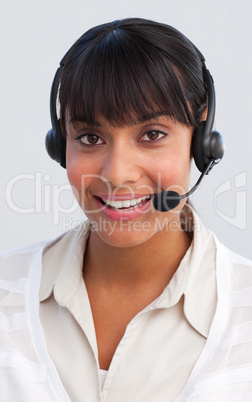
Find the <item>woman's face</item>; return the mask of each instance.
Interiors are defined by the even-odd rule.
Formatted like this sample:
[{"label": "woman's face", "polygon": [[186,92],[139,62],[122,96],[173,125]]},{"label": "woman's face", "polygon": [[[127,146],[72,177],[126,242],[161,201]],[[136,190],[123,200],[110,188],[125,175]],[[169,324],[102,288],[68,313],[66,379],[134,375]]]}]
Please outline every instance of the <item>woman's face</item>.
[{"label": "woman's face", "polygon": [[173,121],[167,116],[154,116],[148,120],[142,121],[136,121],[129,126],[117,127],[101,119],[96,126],[89,126],[82,122],[72,122],[68,117],[66,126],[67,136],[66,161],[68,178],[81,207],[92,224],[93,228],[104,242],[117,247],[133,246],[144,243],[158,233],[180,229],[179,213],[186,200],[182,200],[177,208],[168,212],[159,212],[154,209],[151,198],[155,194],[165,190],[173,190],[183,194],[188,191],[190,173],[192,128]]}]

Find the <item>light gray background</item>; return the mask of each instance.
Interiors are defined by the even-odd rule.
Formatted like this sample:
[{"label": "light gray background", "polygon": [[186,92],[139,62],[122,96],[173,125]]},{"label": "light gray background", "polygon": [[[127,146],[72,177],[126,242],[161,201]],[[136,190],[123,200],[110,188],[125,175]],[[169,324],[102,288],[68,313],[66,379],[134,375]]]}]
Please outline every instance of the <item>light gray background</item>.
[{"label": "light gray background", "polygon": [[[226,154],[223,162],[212,171],[192,199],[197,211],[203,220],[217,235],[220,240],[237,252],[252,258],[252,229],[251,202],[252,194],[251,139],[252,45],[251,0],[149,0],[107,1],[51,0],[36,1],[32,0],[10,0],[2,5],[0,14],[1,66],[1,140],[0,155],[1,165],[0,188],[1,228],[0,249],[12,248],[55,236],[68,228],[84,216],[76,209],[69,189],[65,170],[49,159],[44,148],[44,137],[50,127],[49,108],[49,95],[51,83],[59,62],[72,43],[87,29],[100,23],[127,17],[144,17],[167,23],[176,27],[189,37],[199,48],[205,56],[207,65],[215,80],[217,99],[216,126],[225,138]],[[199,174],[193,166],[192,184]]]}]

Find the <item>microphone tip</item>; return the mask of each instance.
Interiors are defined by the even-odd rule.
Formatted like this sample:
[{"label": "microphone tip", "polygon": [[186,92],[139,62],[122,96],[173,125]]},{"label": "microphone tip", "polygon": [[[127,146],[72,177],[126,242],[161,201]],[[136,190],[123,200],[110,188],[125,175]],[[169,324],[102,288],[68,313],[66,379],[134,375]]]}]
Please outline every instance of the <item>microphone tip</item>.
[{"label": "microphone tip", "polygon": [[165,191],[155,195],[153,198],[153,205],[156,210],[160,212],[166,212],[175,208],[179,205],[181,199],[180,194],[174,191]]}]

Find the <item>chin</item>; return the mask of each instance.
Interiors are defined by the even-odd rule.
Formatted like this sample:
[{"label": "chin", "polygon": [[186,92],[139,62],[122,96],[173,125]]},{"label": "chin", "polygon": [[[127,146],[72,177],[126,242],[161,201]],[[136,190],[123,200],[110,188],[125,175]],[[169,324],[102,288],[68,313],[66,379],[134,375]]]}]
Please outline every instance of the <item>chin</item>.
[{"label": "chin", "polygon": [[[106,219],[96,220],[90,219],[93,231],[102,242],[111,246],[121,248],[134,247],[149,243],[154,237],[167,236],[168,232],[172,232],[177,231],[180,227],[179,211],[170,211],[166,213],[161,213],[160,216],[150,220],[131,220],[111,221]],[[170,227],[171,223],[173,227]]]},{"label": "chin", "polygon": [[112,222],[105,220],[101,222],[93,221],[91,219],[91,223],[93,232],[102,242],[114,247],[123,248],[132,247],[137,246],[149,241],[155,233],[155,230],[148,221],[145,225],[138,221],[122,221]]}]

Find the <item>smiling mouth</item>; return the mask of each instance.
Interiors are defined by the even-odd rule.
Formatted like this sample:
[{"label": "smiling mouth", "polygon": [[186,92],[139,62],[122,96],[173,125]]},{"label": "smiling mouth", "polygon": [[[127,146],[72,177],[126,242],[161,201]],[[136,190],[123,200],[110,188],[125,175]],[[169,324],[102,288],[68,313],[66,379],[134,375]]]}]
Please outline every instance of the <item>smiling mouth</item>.
[{"label": "smiling mouth", "polygon": [[149,201],[153,196],[154,195],[150,195],[143,197],[134,199],[122,200],[106,200],[99,197],[98,197],[102,204],[108,208],[110,209],[119,210],[131,210],[139,207],[143,205]]}]

